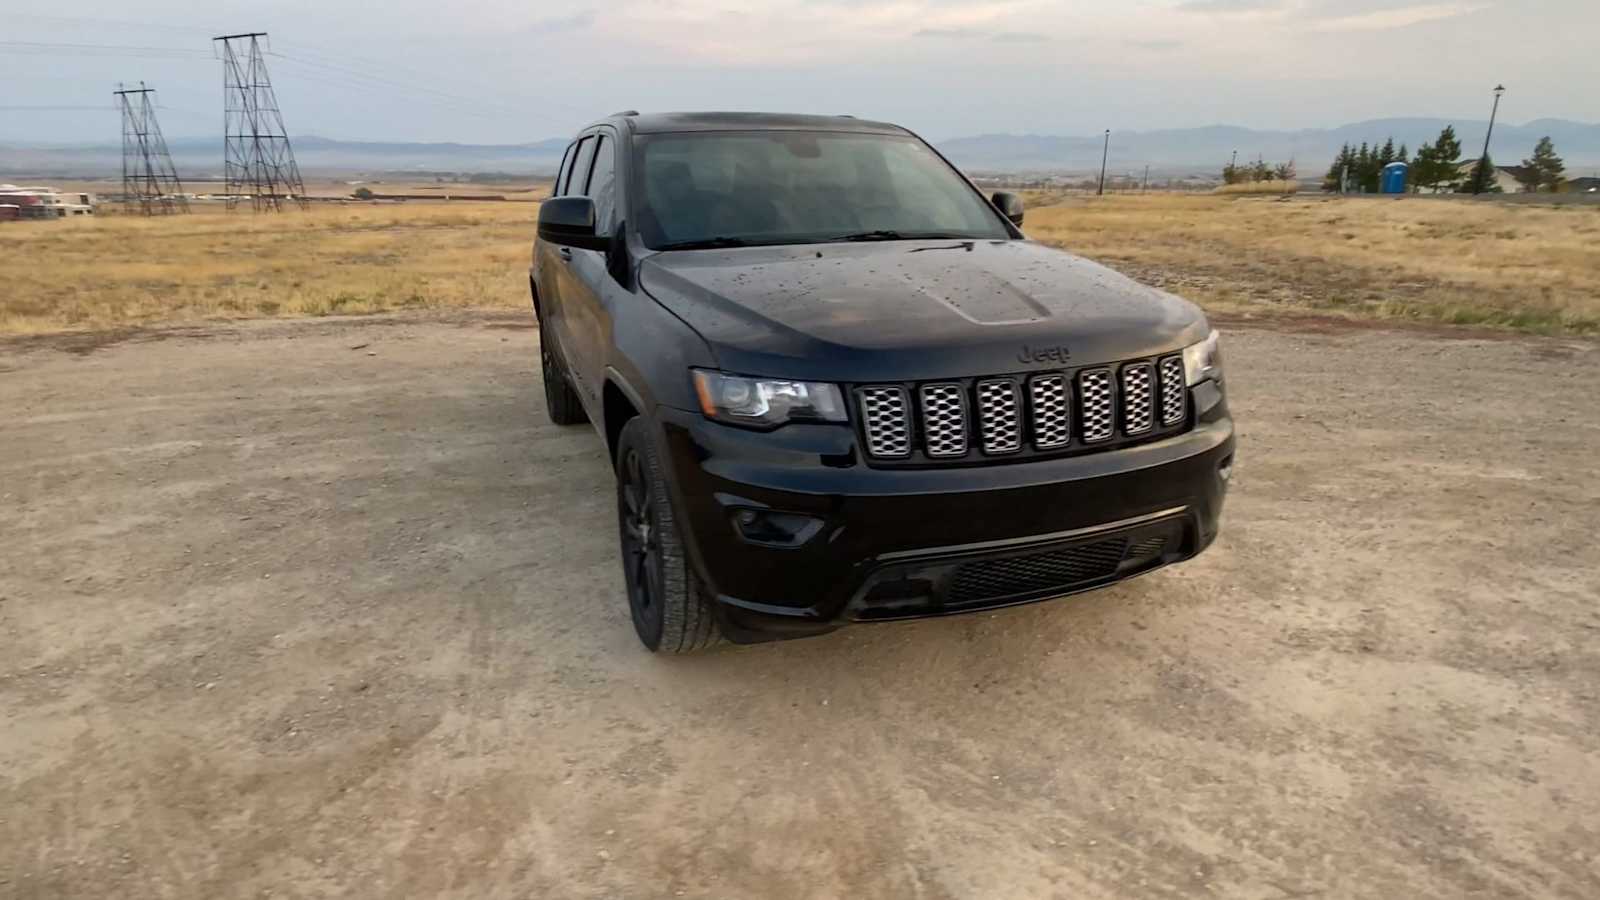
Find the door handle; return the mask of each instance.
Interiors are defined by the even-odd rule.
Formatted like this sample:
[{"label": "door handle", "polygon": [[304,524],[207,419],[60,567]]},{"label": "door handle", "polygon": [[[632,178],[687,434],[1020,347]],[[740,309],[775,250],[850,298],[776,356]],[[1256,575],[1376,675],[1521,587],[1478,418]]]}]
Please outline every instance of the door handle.
[{"label": "door handle", "polygon": [[561,247],[558,251],[559,255],[564,262],[570,262],[572,259],[572,252],[570,248],[566,247]]}]

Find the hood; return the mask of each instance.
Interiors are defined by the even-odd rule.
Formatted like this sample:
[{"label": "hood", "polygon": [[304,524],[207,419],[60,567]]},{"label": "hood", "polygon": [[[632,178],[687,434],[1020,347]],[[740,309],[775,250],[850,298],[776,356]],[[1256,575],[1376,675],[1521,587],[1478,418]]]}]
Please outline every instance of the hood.
[{"label": "hood", "polygon": [[1102,265],[1029,241],[931,241],[927,240],[662,252],[644,260],[639,281],[647,292],[706,339],[722,370],[744,374],[837,381],[918,380],[1076,367],[1168,352],[1205,337],[1205,318],[1196,306],[1171,294],[1141,285]]}]

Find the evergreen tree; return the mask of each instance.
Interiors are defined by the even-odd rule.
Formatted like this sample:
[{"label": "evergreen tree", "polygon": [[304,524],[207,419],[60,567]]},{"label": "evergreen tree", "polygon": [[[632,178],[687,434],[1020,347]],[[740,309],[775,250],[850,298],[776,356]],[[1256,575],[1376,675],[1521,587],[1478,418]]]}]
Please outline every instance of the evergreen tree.
[{"label": "evergreen tree", "polygon": [[1436,191],[1453,184],[1460,178],[1457,164],[1461,151],[1460,143],[1452,126],[1446,126],[1441,132],[1436,143],[1431,145],[1426,143],[1418,150],[1413,167],[1413,180],[1416,185]]},{"label": "evergreen tree", "polygon": [[1461,156],[1461,144],[1455,133],[1452,125],[1444,128],[1435,144],[1435,149],[1442,160],[1453,165]]},{"label": "evergreen tree", "polygon": [[1395,145],[1391,136],[1386,141],[1378,155],[1379,163],[1378,167],[1380,170],[1397,159]]},{"label": "evergreen tree", "polygon": [[1410,160],[1407,146],[1405,143],[1401,143],[1398,151],[1397,160],[1409,164]]},{"label": "evergreen tree", "polygon": [[1531,159],[1523,159],[1522,164],[1525,171],[1517,177],[1523,183],[1525,191],[1533,191],[1544,189],[1553,192],[1560,190],[1563,183],[1564,165],[1563,161],[1555,152],[1551,137],[1545,136],[1538,141]]},{"label": "evergreen tree", "polygon": [[1322,189],[1327,192],[1340,192],[1342,188],[1342,180],[1353,161],[1350,145],[1345,143],[1325,176]]},{"label": "evergreen tree", "polygon": [[1424,142],[1419,148],[1413,163],[1411,173],[1411,180],[1414,190],[1418,191],[1425,186],[1432,188],[1435,182],[1430,180],[1437,168],[1435,151],[1430,143]]},{"label": "evergreen tree", "polygon": [[1458,193],[1497,193],[1502,191],[1495,176],[1495,167],[1491,158],[1486,155],[1475,164],[1467,180],[1462,183],[1458,189]]}]

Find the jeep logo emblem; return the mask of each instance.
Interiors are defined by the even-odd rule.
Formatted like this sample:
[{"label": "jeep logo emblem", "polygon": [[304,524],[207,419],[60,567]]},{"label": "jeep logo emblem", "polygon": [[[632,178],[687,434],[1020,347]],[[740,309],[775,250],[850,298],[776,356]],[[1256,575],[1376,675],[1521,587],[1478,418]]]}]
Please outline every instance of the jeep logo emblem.
[{"label": "jeep logo emblem", "polygon": [[1070,358],[1070,352],[1068,346],[1062,345],[1043,347],[1031,347],[1024,345],[1018,355],[1019,362],[1024,364],[1045,363],[1054,363],[1063,364],[1068,362]]}]

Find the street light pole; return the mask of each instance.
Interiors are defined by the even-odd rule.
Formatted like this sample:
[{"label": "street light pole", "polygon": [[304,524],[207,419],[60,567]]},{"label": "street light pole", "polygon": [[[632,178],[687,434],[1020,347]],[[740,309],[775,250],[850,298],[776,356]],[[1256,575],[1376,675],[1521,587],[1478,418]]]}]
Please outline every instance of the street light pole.
[{"label": "street light pole", "polygon": [[1104,191],[1106,167],[1108,155],[1110,129],[1106,129],[1105,134],[1105,143],[1103,149],[1102,165],[1100,173],[1099,187],[1097,191],[1097,195],[1103,195]]},{"label": "street light pole", "polygon": [[1489,153],[1490,140],[1495,122],[1499,100],[1506,89],[1500,84],[1493,90],[1494,98],[1491,114],[1483,148],[1478,167],[1480,177],[1475,177],[1473,183],[1473,194],[1480,194],[1486,181],[1490,175],[1486,170]]}]

